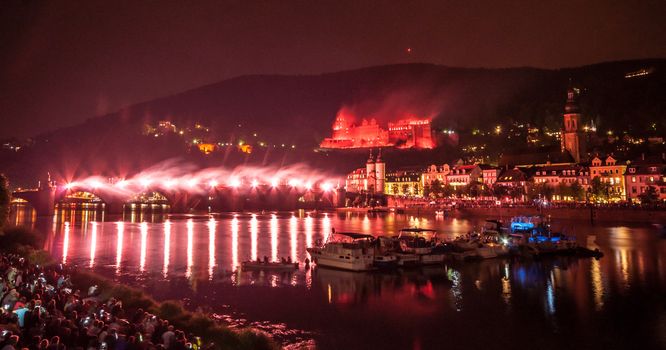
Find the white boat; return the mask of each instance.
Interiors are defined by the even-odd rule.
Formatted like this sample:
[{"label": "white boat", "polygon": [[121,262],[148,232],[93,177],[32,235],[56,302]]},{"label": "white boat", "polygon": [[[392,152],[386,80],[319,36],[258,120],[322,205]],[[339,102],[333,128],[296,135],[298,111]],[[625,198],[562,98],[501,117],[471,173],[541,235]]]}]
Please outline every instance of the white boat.
[{"label": "white boat", "polygon": [[308,253],[310,253],[313,262],[318,266],[334,268],[352,271],[366,271],[374,269],[375,256],[374,251],[374,237],[366,234],[333,232],[327,238],[323,245],[316,247],[307,248]]},{"label": "white boat", "polygon": [[396,261],[396,265],[399,267],[411,267],[420,265],[421,261],[419,255],[413,253],[409,253],[405,252],[401,249],[401,242],[397,238],[393,237],[388,237],[382,236],[377,238],[377,254],[393,256]]},{"label": "white boat", "polygon": [[488,259],[497,257],[508,253],[508,247],[500,243],[491,242],[482,240],[482,238],[475,234],[468,238],[459,238],[453,241],[452,242],[458,254],[457,258],[475,258]]},{"label": "white boat", "polygon": [[406,229],[402,229],[399,233],[398,240],[400,243],[400,248],[402,252],[420,255],[431,253],[436,244],[436,231],[427,229],[415,228],[408,228]]},{"label": "white boat", "polygon": [[387,253],[383,254],[379,254],[375,251],[374,260],[374,267],[381,269],[389,269],[394,268],[398,266],[398,258],[395,254]]}]

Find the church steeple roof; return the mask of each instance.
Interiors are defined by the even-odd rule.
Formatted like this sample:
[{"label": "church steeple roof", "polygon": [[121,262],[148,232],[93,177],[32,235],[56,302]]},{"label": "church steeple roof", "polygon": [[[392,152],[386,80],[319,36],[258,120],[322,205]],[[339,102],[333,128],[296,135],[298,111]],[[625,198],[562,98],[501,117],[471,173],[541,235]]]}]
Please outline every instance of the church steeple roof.
[{"label": "church steeple roof", "polygon": [[577,99],[578,97],[578,89],[574,88],[570,83],[567,94],[567,101],[565,105],[565,113],[568,114],[579,113],[579,108]]}]

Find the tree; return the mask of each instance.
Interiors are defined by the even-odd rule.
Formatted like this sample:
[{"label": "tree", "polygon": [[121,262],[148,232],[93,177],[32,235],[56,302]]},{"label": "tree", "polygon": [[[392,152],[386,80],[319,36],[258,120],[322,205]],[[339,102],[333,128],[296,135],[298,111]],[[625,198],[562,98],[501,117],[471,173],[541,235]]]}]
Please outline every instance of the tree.
[{"label": "tree", "polygon": [[475,198],[478,197],[482,194],[483,190],[483,184],[477,181],[473,181],[468,184],[468,185],[466,189],[467,194],[471,197]]},{"label": "tree", "polygon": [[[444,195],[444,187],[442,183],[437,179],[436,179],[430,183],[430,191],[435,197],[440,198]],[[424,190],[424,196],[425,194],[425,188]]]},{"label": "tree", "polygon": [[9,190],[9,184],[7,179],[4,174],[0,174],[0,228],[2,228],[9,218],[10,210],[11,194]]},{"label": "tree", "polygon": [[436,197],[434,193],[432,193],[430,185],[428,185],[426,184],[423,189],[423,196],[427,198],[434,198]]},{"label": "tree", "polygon": [[585,198],[585,190],[580,184],[578,181],[574,181],[570,187],[571,196],[573,197],[574,201],[583,201]]},{"label": "tree", "polygon": [[527,195],[530,200],[534,200],[541,199],[551,200],[555,191],[555,189],[546,183],[531,183],[528,187]]},{"label": "tree", "polygon": [[573,198],[573,194],[571,186],[563,182],[561,183],[560,183],[555,191],[555,192],[560,198],[562,200],[569,197]]},{"label": "tree", "polygon": [[648,186],[645,192],[641,193],[638,197],[643,205],[654,205],[658,203],[659,199],[659,195],[655,187],[653,186]]},{"label": "tree", "polygon": [[591,186],[590,190],[592,198],[596,201],[607,201],[610,195],[611,185],[606,182],[601,180],[601,177],[595,177],[591,182]]},{"label": "tree", "polygon": [[409,185],[405,183],[405,184],[402,185],[402,194],[405,195],[409,195],[410,193],[409,189]]},{"label": "tree", "polygon": [[397,183],[393,183],[391,186],[391,191],[393,195],[398,195],[399,189],[399,185]]},{"label": "tree", "polygon": [[447,198],[452,196],[454,193],[454,187],[449,184],[447,184],[443,186],[442,191],[442,196],[447,197]]}]

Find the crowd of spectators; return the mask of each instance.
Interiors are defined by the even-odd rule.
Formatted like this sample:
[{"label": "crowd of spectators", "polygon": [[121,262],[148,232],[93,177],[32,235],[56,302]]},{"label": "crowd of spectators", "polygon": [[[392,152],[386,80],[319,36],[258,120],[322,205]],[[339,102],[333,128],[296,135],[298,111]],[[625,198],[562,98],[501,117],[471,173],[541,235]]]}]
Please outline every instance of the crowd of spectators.
[{"label": "crowd of spectators", "polygon": [[72,286],[68,268],[62,265],[43,267],[29,263],[20,256],[8,254],[0,254],[0,287],[2,291],[0,299],[0,350],[17,350],[21,349],[38,350],[96,349],[105,350],[147,350],[151,349],[178,350],[198,349],[202,347],[200,339],[176,329],[169,322],[141,309],[126,311],[121,300],[113,298],[103,300],[97,287],[93,286],[83,293]]}]

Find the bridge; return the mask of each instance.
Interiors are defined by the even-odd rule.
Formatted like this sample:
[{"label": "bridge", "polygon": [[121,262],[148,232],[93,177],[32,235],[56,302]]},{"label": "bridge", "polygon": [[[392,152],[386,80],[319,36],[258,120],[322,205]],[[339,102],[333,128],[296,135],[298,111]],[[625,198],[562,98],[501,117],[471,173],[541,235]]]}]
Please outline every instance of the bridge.
[{"label": "bridge", "polygon": [[97,179],[59,184],[48,177],[38,183],[37,188],[25,189],[18,189],[12,193],[12,197],[28,204],[34,208],[38,216],[46,216],[53,215],[57,205],[76,205],[80,203],[99,203],[108,214],[122,214],[126,208],[154,204],[167,206],[172,213],[185,213],[195,210],[218,211],[270,210],[292,210],[302,208],[311,208],[315,209],[336,207],[344,205],[345,192],[343,188],[338,188],[328,182],[322,181],[298,184],[291,180],[265,183],[250,179],[234,179],[223,185],[213,179],[204,184],[178,184],[176,180],[133,182],[111,178],[104,181]]}]

